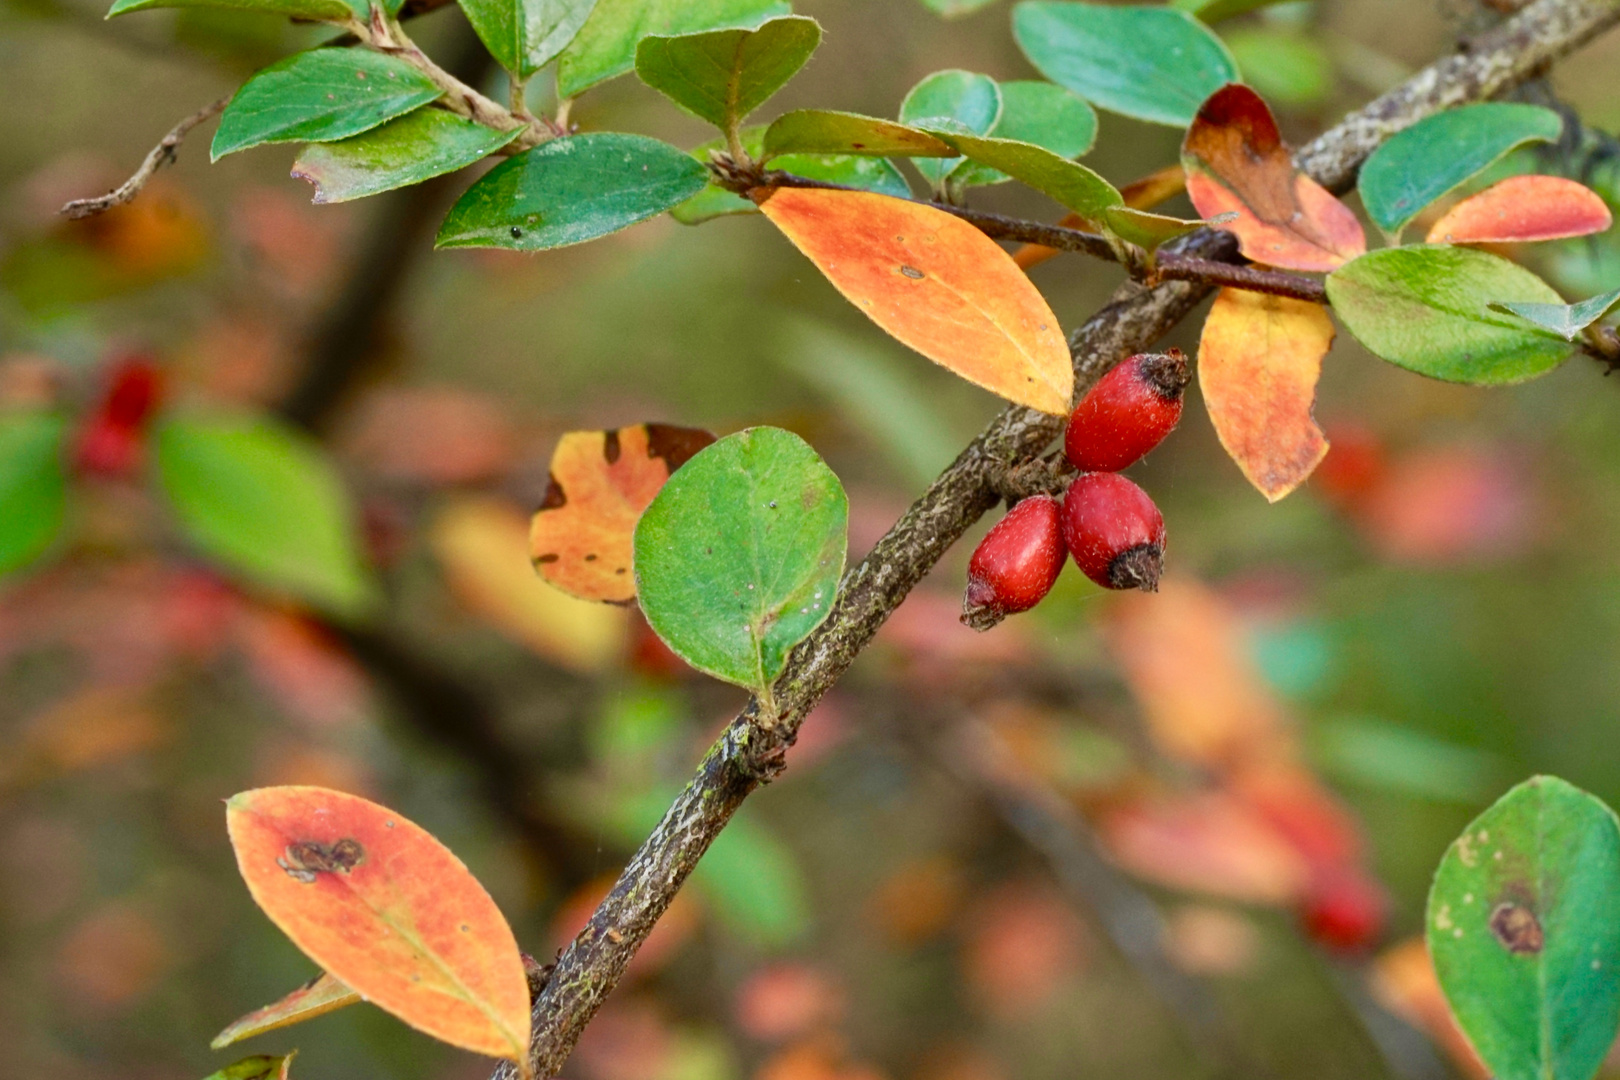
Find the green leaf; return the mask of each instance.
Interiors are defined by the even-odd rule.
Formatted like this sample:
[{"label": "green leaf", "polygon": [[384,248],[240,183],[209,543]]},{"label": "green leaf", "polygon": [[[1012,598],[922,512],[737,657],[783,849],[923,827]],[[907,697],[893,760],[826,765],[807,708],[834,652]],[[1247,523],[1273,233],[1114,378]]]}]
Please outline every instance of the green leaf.
[{"label": "green leaf", "polygon": [[577,36],[559,56],[557,95],[567,99],[598,83],[630,72],[634,68],[638,42],[651,35],[674,36],[718,29],[753,28],[768,19],[791,13],[791,5],[781,0],[600,0]]},{"label": "green leaf", "polygon": [[1562,119],[1555,113],[1539,106],[1514,103],[1481,103],[1437,113],[1392,136],[1373,152],[1361,169],[1357,188],[1369,217],[1386,233],[1395,234],[1428,205],[1488,167],[1516,147],[1529,142],[1557,141],[1562,131]]},{"label": "green leaf", "polygon": [[[772,160],[772,167],[797,176],[830,182],[903,198],[911,197],[911,188],[900,171],[887,159],[847,155],[785,155]],[[759,212],[753,201],[710,182],[702,191],[674,208],[670,215],[683,224],[694,225],[722,216]],[[757,126],[741,132],[745,151],[757,160],[763,152],[764,126]],[[709,162],[709,151],[724,149],[727,142],[722,138],[705,143],[691,150],[691,156],[701,163]]]},{"label": "green leaf", "polygon": [[424,74],[397,58],[362,48],[322,48],[295,54],[260,71],[238,90],[222,114],[211,148],[211,159],[265,143],[336,140],[359,134],[436,99],[443,92]]},{"label": "green leaf", "polygon": [[779,90],[808,60],[821,42],[821,29],[816,20],[792,15],[765,21],[756,30],[730,29],[672,37],[654,35],[642,39],[637,47],[635,65],[638,78],[695,115],[728,132]]},{"label": "green leaf", "polygon": [[866,156],[945,157],[954,156],[954,149],[929,133],[892,121],[839,111],[807,109],[786,113],[770,124],[764,136],[764,152],[769,157],[791,153],[820,154],[848,154]]},{"label": "green leaf", "polygon": [[1332,92],[1334,85],[1334,62],[1321,44],[1299,31],[1270,27],[1251,27],[1226,33],[1224,40],[1243,73],[1246,82],[1270,104],[1295,108],[1305,108],[1323,103]]},{"label": "green leaf", "polygon": [[297,1052],[293,1051],[285,1055],[256,1055],[242,1059],[209,1075],[205,1080],[286,1080],[290,1063]]},{"label": "green leaf", "polygon": [[108,18],[136,11],[160,8],[233,8],[301,19],[342,22],[353,20],[364,22],[369,16],[369,8],[365,0],[346,3],[342,0],[116,0],[107,13]]},{"label": "green leaf", "polygon": [[1166,8],[1130,5],[1106,6],[1060,0],[1026,0],[1014,8],[1014,35],[1028,59],[1046,78],[1077,93],[1100,108],[1150,122],[1182,127],[1190,124],[1204,100],[1227,83],[1238,81],[1238,69],[1225,47],[1206,27],[1184,12]]},{"label": "green leaf", "polygon": [[1170,0],[1170,7],[1183,11],[1198,18],[1206,24],[1215,22],[1280,2],[1288,2],[1288,0]]},{"label": "green leaf", "polygon": [[1309,742],[1313,763],[1326,773],[1349,782],[1420,799],[1476,806],[1500,787],[1505,764],[1499,757],[1481,750],[1440,740],[1411,728],[1370,717],[1346,716],[1312,725]]},{"label": "green leaf", "polygon": [[157,478],[184,532],[203,553],[258,583],[289,592],[342,617],[359,617],[373,605],[376,595],[360,555],[353,508],[340,478],[317,444],[296,430],[259,416],[185,416],[168,419],[155,429]]},{"label": "green leaf", "polygon": [[1101,221],[1106,208],[1123,205],[1123,197],[1111,184],[1089,168],[1036,145],[997,138],[986,138],[937,130],[932,133],[957,148],[975,161],[1006,174],[1043,193],[1091,221]]},{"label": "green leaf", "polygon": [[66,500],[66,482],[62,462],[62,448],[66,427],[63,417],[47,412],[13,412],[0,414],[0,573],[12,572],[35,560],[49,548],[62,527]]},{"label": "green leaf", "polygon": [[994,0],[921,0],[924,6],[947,19],[959,18],[977,11],[994,2]]},{"label": "green leaf", "polygon": [[1488,308],[1494,302],[1562,303],[1558,293],[1534,274],[1500,257],[1467,248],[1440,246],[1412,246],[1379,250],[1361,256],[1327,276],[1326,290],[1335,313],[1356,338],[1377,356],[1411,370],[1443,380],[1484,385],[1518,382],[1541,375],[1568,358],[1573,348],[1560,337]]},{"label": "green leaf", "polygon": [[[1062,87],[1039,81],[1014,81],[999,84],[1003,105],[1001,116],[989,134],[995,137],[1037,145],[1065,158],[1077,158],[1089,151],[1094,143],[1098,119],[1090,105]],[[967,186],[996,184],[1012,179],[1005,174],[974,162],[964,162],[951,172],[952,183]]]},{"label": "green leaf", "polygon": [[460,6],[482,42],[501,66],[521,80],[526,80],[562,51],[582,29],[598,0],[460,0]]},{"label": "green leaf", "polygon": [[1510,312],[1560,336],[1572,342],[1587,328],[1610,312],[1620,301],[1620,289],[1573,304],[1557,304],[1514,302],[1493,302],[1488,306],[1495,310]]},{"label": "green leaf", "polygon": [[[1113,205],[1105,208],[1100,224],[1116,236],[1151,251],[1170,240],[1211,225],[1210,221],[1182,219],[1141,210],[1122,205]],[[1218,215],[1222,220],[1232,215]]]},{"label": "green leaf", "polygon": [[1591,1080],[1614,1040],[1620,1014],[1620,829],[1612,812],[1601,801],[1557,778],[1540,776],[1518,785],[1467,827],[1441,860],[1428,900],[1426,937],[1437,975],[1459,1024],[1497,1080]]},{"label": "green leaf", "polygon": [[302,151],[292,168],[292,175],[312,182],[317,188],[312,202],[320,204],[348,201],[407,186],[462,168],[491,154],[517,137],[521,129],[498,131],[461,118],[441,109],[425,107],[358,136],[336,142],[311,144]]},{"label": "green leaf", "polygon": [[[985,135],[995,127],[1001,115],[1003,106],[1000,88],[989,76],[952,69],[933,73],[925,77],[909,91],[900,106],[899,121],[909,126],[932,129],[945,128],[973,135]],[[938,160],[924,159],[912,162],[929,183],[938,187],[945,177],[962,162],[961,156]]]},{"label": "green leaf", "polygon": [[438,232],[436,247],[494,247],[532,251],[560,247],[596,239],[662,213],[703,190],[709,173],[700,163],[671,145],[642,135],[609,132],[577,135],[552,140],[503,162],[473,185],[452,208]]},{"label": "green leaf", "polygon": [[649,624],[673,650],[695,668],[763,695],[783,670],[789,651],[822,623],[830,611],[845,559],[848,503],[838,479],[809,445],[793,433],[761,426],[733,434],[704,449],[671,476],[640,519],[635,532],[634,565],[640,603]]}]

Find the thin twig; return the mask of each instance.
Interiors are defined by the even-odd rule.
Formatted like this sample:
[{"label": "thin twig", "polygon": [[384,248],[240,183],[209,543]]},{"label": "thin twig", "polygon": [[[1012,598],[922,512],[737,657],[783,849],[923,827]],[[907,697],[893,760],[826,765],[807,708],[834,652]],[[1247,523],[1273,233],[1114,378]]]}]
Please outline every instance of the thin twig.
[{"label": "thin twig", "polygon": [[1190,256],[1168,255],[1158,261],[1150,276],[1162,280],[1183,280],[1218,286],[1226,286],[1321,304],[1327,304],[1325,288],[1321,280],[1303,275]]},{"label": "thin twig", "polygon": [[[731,722],[705,756],[693,778],[627,865],[612,890],[565,952],[534,1008],[530,1059],[538,1076],[556,1076],[580,1036],[708,846],[755,787],[779,771],[803,717],[847,669],[896,607],[966,529],[999,501],[991,479],[1038,455],[1060,432],[1061,418],[1010,405],[964,450],[860,563],[846,571],[828,621],[794,651],[774,694],[782,715],[769,734],[757,727],[753,704]],[[1361,162],[1383,139],[1429,115],[1462,103],[1494,97],[1620,21],[1620,5],[1608,0],[1538,0],[1524,12],[1352,115],[1296,155],[1296,164],[1331,190],[1348,188]],[[1079,395],[1114,364],[1147,346],[1186,316],[1211,289],[1191,282],[1167,281],[1150,290],[1129,282],[1070,338]],[[1206,258],[1230,251],[1231,236],[1202,230],[1174,244],[1174,253]],[[510,1080],[518,1070],[504,1063],[495,1075]]]},{"label": "thin twig", "polygon": [[214,102],[176,124],[148,154],[134,174],[120,186],[102,196],[71,201],[63,206],[59,212],[70,219],[81,219],[99,214],[132,201],[146,185],[159,168],[176,160],[178,147],[192,130],[223,110],[231,98],[227,96]]}]

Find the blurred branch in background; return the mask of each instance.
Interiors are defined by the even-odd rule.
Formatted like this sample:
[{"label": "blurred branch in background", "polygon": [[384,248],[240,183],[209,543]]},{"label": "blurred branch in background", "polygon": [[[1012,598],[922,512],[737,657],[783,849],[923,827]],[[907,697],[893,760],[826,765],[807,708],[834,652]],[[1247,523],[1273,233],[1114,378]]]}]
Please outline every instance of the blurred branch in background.
[{"label": "blurred branch in background", "polygon": [[[838,601],[828,621],[796,651],[776,692],[782,721],[769,733],[756,726],[752,705],[732,722],[704,759],[695,777],[629,863],[608,897],[565,953],[535,1006],[530,1059],[538,1075],[556,1076],[582,1032],[703,853],[753,789],[779,771],[805,714],[846,670],[894,609],[958,537],[997,502],[995,477],[1040,452],[1058,434],[1060,418],[1009,407],[959,456],[841,584]],[[1295,155],[1297,164],[1330,190],[1347,188],[1364,157],[1386,137],[1429,114],[1462,102],[1492,98],[1542,71],[1548,64],[1620,21],[1620,7],[1597,0],[1539,0],[1502,26],[1471,41],[1466,51],[1442,60],[1348,118]],[[1173,281],[1147,291],[1130,283],[1070,338],[1080,394],[1121,358],[1147,347],[1184,317],[1211,290]],[[1207,232],[1190,238],[1179,250],[1206,256],[1214,241]],[[495,1075],[510,1080],[517,1070],[504,1064]]]}]

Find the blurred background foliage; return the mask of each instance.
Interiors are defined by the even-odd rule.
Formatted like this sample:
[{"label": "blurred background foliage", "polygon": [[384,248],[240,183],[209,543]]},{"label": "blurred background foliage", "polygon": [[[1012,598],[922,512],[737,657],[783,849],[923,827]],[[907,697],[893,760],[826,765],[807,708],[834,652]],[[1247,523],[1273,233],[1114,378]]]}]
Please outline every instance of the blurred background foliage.
[{"label": "blurred background foliage", "polygon": [[[279,147],[208,164],[200,135],[131,207],[79,224],[55,215],[62,202],[112,187],[173,122],[321,32],[271,19],[193,8],[105,22],[90,0],[6,0],[0,18],[0,367],[0,405],[89,415],[118,365],[145,357],[176,407],[269,410],[313,432],[343,475],[386,603],[374,619],[345,626],[195,560],[141,469],[72,478],[64,534],[46,560],[0,586],[0,1076],[198,1078],[229,1060],[206,1049],[215,1031],[313,974],[246,897],[224,835],[221,799],[255,784],[318,783],[378,798],[430,828],[469,863],[541,961],[570,937],[741,697],[683,670],[631,612],[566,600],[532,577],[523,537],[559,433],[656,419],[724,431],[769,421],[810,438],[851,490],[853,558],[860,556],[998,403],[884,339],[755,216],[686,228],[664,218],[591,246],[548,253],[429,252],[430,231],[466,176],[341,207],[312,208]],[[981,1080],[1219,1074],[1434,1080],[1474,1069],[1448,1029],[1415,935],[1430,874],[1450,837],[1513,780],[1544,770],[1619,801],[1620,392],[1582,361],[1525,387],[1490,392],[1427,381],[1378,363],[1343,336],[1326,363],[1317,408],[1335,449],[1301,493],[1268,507],[1224,456],[1200,411],[1138,471],[1169,520],[1173,576],[1160,598],[1106,598],[1070,568],[1039,610],[979,637],[955,624],[968,544],[958,544],[809,721],[785,779],[756,796],[714,848],[568,1066],[574,1080]],[[1500,14],[1462,1],[1343,0],[1280,5],[1219,24],[1244,71],[1301,142]],[[776,104],[891,114],[916,79],[943,66],[1028,78],[1000,2],[801,0],[826,29],[826,46]],[[300,1046],[298,1077],[473,1080],[488,1068],[363,1006],[255,1042],[258,1053]],[[1609,131],[1620,125],[1620,40],[1608,38],[1524,93],[1578,112],[1586,132],[1508,167],[1567,172],[1615,195]],[[627,77],[586,96],[572,114],[583,127],[643,131],[689,147],[709,137],[700,124]],[[1119,184],[1175,161],[1177,133],[1105,115],[1091,165]],[[1620,249],[1612,235],[1541,249],[1537,266],[1572,298],[1620,285]],[[1066,257],[1038,267],[1033,278],[1069,326],[1102,304],[1121,276],[1115,266]],[[1385,928],[1372,954],[1329,950],[1322,867],[1338,858],[1388,889],[1328,896]],[[502,97],[452,7],[415,23],[418,41]],[[979,206],[1055,220],[1056,208],[1013,185],[974,192]],[[1108,849],[1118,870],[1041,841],[1033,820]],[[1132,939],[1102,895],[1163,921]],[[1196,320],[1169,341],[1191,351]]]}]

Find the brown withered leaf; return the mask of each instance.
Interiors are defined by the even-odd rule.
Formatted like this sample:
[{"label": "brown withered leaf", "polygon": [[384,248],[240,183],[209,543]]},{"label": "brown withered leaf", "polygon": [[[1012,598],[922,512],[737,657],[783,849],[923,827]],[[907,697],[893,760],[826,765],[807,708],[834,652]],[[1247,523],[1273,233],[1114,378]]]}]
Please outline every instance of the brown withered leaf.
[{"label": "brown withered leaf", "polygon": [[634,528],[641,514],[673,471],[715,439],[708,431],[652,423],[606,431],[573,432],[563,435],[553,455],[547,492],[531,523],[531,557],[540,575],[557,588],[582,599],[627,604],[635,598],[635,582],[631,567]]},{"label": "brown withered leaf", "polygon": [[1232,83],[1216,92],[1204,103],[1185,137],[1182,152],[1188,194],[1202,218],[1235,212],[1239,217],[1220,227],[1238,236],[1242,253],[1254,261],[1278,267],[1306,271],[1331,271],[1366,251],[1364,232],[1351,211],[1328,191],[1295,168],[1269,108],[1254,90]]},{"label": "brown withered leaf", "polygon": [[1252,484],[1270,501],[1277,502],[1305,480],[1328,452],[1328,442],[1311,415],[1322,361],[1335,336],[1332,323],[1321,304],[1227,288],[1220,291],[1205,322],[1199,346],[1198,376],[1206,407],[1222,445]]}]

